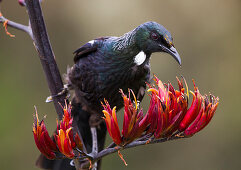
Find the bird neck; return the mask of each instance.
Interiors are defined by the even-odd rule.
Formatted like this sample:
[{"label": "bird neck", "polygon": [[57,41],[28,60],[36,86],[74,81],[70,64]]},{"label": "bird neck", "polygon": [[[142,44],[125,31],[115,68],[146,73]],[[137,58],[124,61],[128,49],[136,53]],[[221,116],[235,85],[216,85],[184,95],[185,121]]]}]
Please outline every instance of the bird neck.
[{"label": "bird neck", "polygon": [[133,30],[127,33],[126,33],[120,37],[118,37],[112,42],[114,43],[113,46],[113,50],[116,51],[124,51],[122,50],[128,51],[128,49],[131,50],[137,50],[136,39],[137,28]]},{"label": "bird neck", "polygon": [[140,27],[138,27],[133,30],[119,37],[115,37],[113,41],[113,38],[111,44],[112,52],[114,52],[116,56],[116,57],[111,60],[117,60],[114,62],[121,63],[125,63],[126,66],[128,66],[132,67],[134,63],[134,65],[141,65],[145,62],[149,61],[150,55],[152,54],[147,53],[141,49],[138,43],[138,34],[140,34]]}]

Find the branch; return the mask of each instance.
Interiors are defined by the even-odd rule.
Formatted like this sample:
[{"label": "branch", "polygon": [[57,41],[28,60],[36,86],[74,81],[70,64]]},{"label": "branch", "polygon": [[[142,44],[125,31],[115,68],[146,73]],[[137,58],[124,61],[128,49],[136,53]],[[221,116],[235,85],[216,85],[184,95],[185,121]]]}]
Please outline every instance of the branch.
[{"label": "branch", "polygon": [[[3,16],[1,12],[0,13],[0,23],[6,24],[8,26],[16,29],[22,31],[26,32],[33,40],[33,37],[32,30],[30,26],[23,25],[19,23],[15,22],[12,21],[7,19]],[[8,34],[6,27],[5,25],[5,29]]]},{"label": "branch", "polygon": [[[48,36],[40,4],[41,1],[37,0],[26,0],[26,7],[28,12],[31,28],[32,28],[34,44],[36,49],[39,54],[39,56],[48,84],[49,89],[53,97],[53,102],[59,119],[61,119],[63,115],[63,110],[61,106],[61,105],[64,106],[66,101],[68,103],[66,99],[66,92],[61,95],[56,95],[63,91],[63,84],[62,80],[55,58]],[[74,160],[76,169],[79,169],[80,165],[80,164],[76,159]],[[79,126],[75,125],[75,129],[77,130]]]},{"label": "branch", "polygon": [[[47,80],[48,86],[52,96],[54,96],[52,100],[53,100],[56,111],[60,120],[63,115],[63,110],[61,106],[64,106],[66,101],[68,103],[66,99],[66,94],[68,93],[63,93],[59,95],[63,90],[63,83],[61,77],[55,58],[50,42],[48,36],[40,4],[41,0],[26,0],[22,2],[19,1],[22,6],[26,6],[29,17],[29,27],[9,20],[3,17],[0,10],[0,23],[4,23],[5,30],[8,35],[13,36],[7,30],[7,26],[23,31],[29,34],[33,41],[34,41],[34,45],[39,55],[40,60]],[[80,165],[77,159],[74,160],[76,169],[79,169]],[[77,124],[74,129],[79,132]]]},{"label": "branch", "polygon": [[[98,145],[97,134],[96,127],[91,127],[92,141],[92,153],[95,157],[98,153]],[[94,164],[92,168],[92,170],[97,170],[97,162],[94,162]]]},{"label": "branch", "polygon": [[165,142],[179,139],[187,138],[189,137],[176,135],[168,138],[163,138],[155,140],[150,140],[138,141],[138,140],[124,146],[123,147],[117,146],[113,148],[107,148],[101,151],[95,156],[93,157],[93,161],[97,161],[103,158],[103,157],[108,155],[119,151],[122,150],[135,147],[143,145],[159,143],[161,143]]},{"label": "branch", "polygon": [[[41,8],[40,3],[38,0],[26,0],[26,6],[28,13],[33,34],[34,44],[36,49],[39,54],[39,56],[48,84],[48,86],[52,96],[54,96],[63,90],[63,84],[59,70],[55,60],[55,58],[48,36],[45,25]],[[63,114],[63,111],[60,105],[64,106],[66,97],[66,94],[62,94],[64,95],[54,97],[53,100],[56,111],[58,115],[59,119],[61,119]]]},{"label": "branch", "polygon": [[[159,143],[163,143],[169,141],[181,139],[187,138],[190,136],[182,136],[182,134],[177,133],[173,135],[174,136],[158,139],[150,138],[146,138],[146,140],[143,139],[145,138],[140,138],[135,141],[132,142],[126,145],[121,147],[122,146],[116,146],[113,144],[110,145],[105,149],[101,151],[95,155],[96,154],[87,154],[83,156],[77,158],[77,159],[82,160],[86,159],[87,158],[91,160],[91,162],[96,162],[104,157],[109,155],[120,151],[123,150],[140,146],[145,145]],[[90,166],[90,164],[91,163],[87,162],[81,165],[82,168],[86,168]],[[81,151],[80,153],[82,153]],[[123,159],[122,157],[121,159]]]}]

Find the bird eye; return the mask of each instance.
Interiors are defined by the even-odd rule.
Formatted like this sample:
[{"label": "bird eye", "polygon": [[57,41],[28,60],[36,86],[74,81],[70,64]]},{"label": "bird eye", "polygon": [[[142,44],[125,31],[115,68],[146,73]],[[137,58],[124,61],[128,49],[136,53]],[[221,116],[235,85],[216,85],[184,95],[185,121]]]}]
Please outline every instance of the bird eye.
[{"label": "bird eye", "polygon": [[156,33],[152,32],[151,37],[153,40],[157,40],[158,39],[158,35]]}]

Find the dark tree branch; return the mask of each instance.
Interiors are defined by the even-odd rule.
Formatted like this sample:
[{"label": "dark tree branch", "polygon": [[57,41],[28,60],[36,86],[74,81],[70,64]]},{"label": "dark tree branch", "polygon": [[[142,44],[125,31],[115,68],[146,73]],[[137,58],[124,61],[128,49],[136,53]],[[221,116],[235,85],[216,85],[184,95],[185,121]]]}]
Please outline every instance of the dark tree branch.
[{"label": "dark tree branch", "polygon": [[[20,5],[26,6],[28,12],[29,18],[29,26],[27,26],[8,20],[2,15],[0,10],[0,23],[6,24],[6,25],[11,27],[28,33],[34,42],[34,45],[39,55],[40,60],[46,77],[51,96],[55,96],[52,99],[59,119],[61,119],[63,115],[63,110],[61,106],[64,106],[67,101],[66,98],[67,93],[63,93],[59,95],[63,90],[63,83],[61,77],[55,58],[50,42],[48,36],[40,4],[41,0],[25,0],[26,3]],[[74,158],[76,169],[79,169],[80,165],[78,161]],[[77,125],[75,123],[74,127],[76,130],[76,132],[79,132]],[[11,35],[7,30],[6,30],[7,34]]]},{"label": "dark tree branch", "polygon": [[[35,47],[38,53],[48,84],[48,86],[52,96],[56,96],[53,99],[54,105],[59,119],[61,119],[63,115],[63,110],[60,104],[64,107],[66,100],[68,104],[68,102],[66,99],[66,92],[61,95],[56,95],[59,94],[63,89],[63,83],[61,77],[55,58],[50,42],[48,36],[40,4],[39,0],[26,0],[26,6],[28,13],[30,21],[30,23],[33,33],[33,37]],[[74,159],[76,170],[80,169],[80,164],[78,160]],[[78,126],[76,125],[74,127],[78,132]]]},{"label": "dark tree branch", "polygon": [[[55,58],[48,36],[45,25],[41,8],[40,3],[38,0],[26,0],[26,6],[28,13],[32,30],[33,31],[34,43],[36,49],[39,54],[39,57],[45,74],[48,84],[48,86],[52,96],[56,95],[57,94],[63,90],[63,83],[61,77]],[[62,94],[64,95],[57,96],[53,98],[54,105],[59,118],[60,119],[61,119],[63,114],[63,110],[60,105],[64,106],[66,98],[66,94]]]}]

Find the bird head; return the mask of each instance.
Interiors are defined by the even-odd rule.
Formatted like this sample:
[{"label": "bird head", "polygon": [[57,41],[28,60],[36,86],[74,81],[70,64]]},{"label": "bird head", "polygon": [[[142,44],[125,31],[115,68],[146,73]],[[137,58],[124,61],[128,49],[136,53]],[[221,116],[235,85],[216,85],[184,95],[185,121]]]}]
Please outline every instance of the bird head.
[{"label": "bird head", "polygon": [[170,33],[166,28],[159,24],[155,22],[147,22],[137,27],[136,38],[137,46],[138,44],[139,48],[147,54],[150,54],[154,52],[164,52],[169,54],[174,57],[174,58],[181,66],[181,59],[178,53],[173,44],[173,39]]}]

